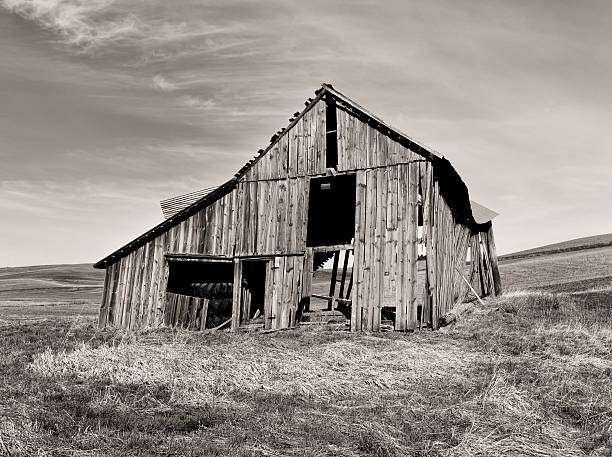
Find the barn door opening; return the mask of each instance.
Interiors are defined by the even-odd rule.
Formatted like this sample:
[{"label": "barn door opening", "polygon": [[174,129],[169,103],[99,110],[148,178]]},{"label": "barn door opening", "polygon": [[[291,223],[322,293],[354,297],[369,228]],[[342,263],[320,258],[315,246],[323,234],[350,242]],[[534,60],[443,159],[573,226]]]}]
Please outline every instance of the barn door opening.
[{"label": "barn door opening", "polygon": [[231,259],[213,258],[206,258],[199,256],[167,255],[168,264],[167,303],[165,311],[165,324],[173,326],[202,329],[215,327],[229,320],[232,310],[233,268]]},{"label": "barn door opening", "polygon": [[355,229],[356,181],[356,174],[347,174],[327,177],[315,178],[310,179],[310,186],[308,216],[307,247],[323,246],[343,245],[352,243]]}]

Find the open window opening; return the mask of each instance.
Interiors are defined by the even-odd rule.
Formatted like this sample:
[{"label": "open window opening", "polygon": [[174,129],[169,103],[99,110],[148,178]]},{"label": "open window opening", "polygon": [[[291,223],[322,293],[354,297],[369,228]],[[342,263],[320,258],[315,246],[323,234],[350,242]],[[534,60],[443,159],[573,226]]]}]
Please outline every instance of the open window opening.
[{"label": "open window opening", "polygon": [[334,98],[328,98],[326,101],[326,167],[328,168],[337,169],[338,161],[337,136],[337,123],[336,104]]},{"label": "open window opening", "polygon": [[192,318],[200,322],[204,322],[203,328],[213,328],[225,322],[231,318],[232,310],[233,270],[233,264],[231,260],[175,259],[168,259],[168,265],[169,271],[167,292],[180,296],[195,297],[202,299],[198,305],[198,309],[194,309]]},{"label": "open window opening", "polygon": [[345,244],[351,244],[354,236],[355,226],[356,186],[356,177],[353,173],[328,177],[312,178],[310,182],[307,239],[307,246],[311,247],[318,246],[329,246]]}]

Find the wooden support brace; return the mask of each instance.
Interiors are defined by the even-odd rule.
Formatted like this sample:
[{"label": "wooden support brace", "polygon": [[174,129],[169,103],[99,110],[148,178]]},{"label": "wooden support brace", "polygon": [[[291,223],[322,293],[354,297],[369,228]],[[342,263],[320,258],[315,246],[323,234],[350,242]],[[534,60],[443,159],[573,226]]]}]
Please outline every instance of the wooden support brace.
[{"label": "wooden support brace", "polygon": [[339,293],[339,297],[342,298],[346,298],[348,297],[344,297],[344,291],[347,272],[349,257],[350,252],[349,250],[345,250],[345,254],[343,264]]}]

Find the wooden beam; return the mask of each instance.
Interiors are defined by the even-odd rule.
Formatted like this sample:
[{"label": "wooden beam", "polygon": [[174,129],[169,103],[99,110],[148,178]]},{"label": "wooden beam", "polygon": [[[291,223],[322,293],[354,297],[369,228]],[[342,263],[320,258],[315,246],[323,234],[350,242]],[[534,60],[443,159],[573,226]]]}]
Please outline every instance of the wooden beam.
[{"label": "wooden beam", "polygon": [[319,246],[314,247],[312,248],[314,253],[321,252],[333,252],[337,251],[353,249],[353,244],[341,244],[341,245]]},{"label": "wooden beam", "polygon": [[232,257],[219,256],[214,256],[197,254],[175,253],[165,253],[165,258],[169,260],[174,260],[184,262],[209,262],[228,263],[232,263],[233,261]]},{"label": "wooden beam", "polygon": [[304,263],[302,273],[302,291],[301,295],[304,302],[304,306],[303,311],[307,312],[310,311],[310,304],[311,290],[313,270],[313,265],[314,257],[312,248],[308,248],[305,253],[304,258]]},{"label": "wooden beam", "polygon": [[318,294],[312,294],[311,297],[318,298],[320,299],[334,301],[344,303],[351,303],[352,301],[353,300],[343,298],[339,298],[337,297],[324,295]]}]

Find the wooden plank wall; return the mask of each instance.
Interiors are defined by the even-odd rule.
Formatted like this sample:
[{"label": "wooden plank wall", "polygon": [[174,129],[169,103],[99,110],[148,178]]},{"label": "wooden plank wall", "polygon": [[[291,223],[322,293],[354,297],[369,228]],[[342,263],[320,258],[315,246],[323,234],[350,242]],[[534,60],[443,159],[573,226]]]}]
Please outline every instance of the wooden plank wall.
[{"label": "wooden plank wall", "polygon": [[284,132],[278,142],[262,157],[253,165],[243,178],[247,181],[257,181],[275,179],[284,179],[288,177],[302,177],[308,175],[324,174],[326,170],[326,159],[325,155],[326,147],[326,105],[324,100],[319,100],[314,106],[305,113],[292,128]]},{"label": "wooden plank wall", "polygon": [[501,279],[499,273],[498,262],[493,234],[493,229],[491,225],[489,228],[472,235],[470,242],[471,254],[471,269],[469,281],[475,284],[475,289],[480,289],[480,296],[483,297],[490,295],[496,296],[502,293]]},{"label": "wooden plank wall", "polygon": [[416,158],[421,158],[407,148],[401,145],[370,125],[356,118],[351,114],[338,107],[336,108],[337,120],[338,162],[338,171],[349,171],[407,163]]},{"label": "wooden plank wall", "polygon": [[309,182],[307,178],[288,178],[280,180],[258,181],[246,181],[238,183],[236,192],[238,202],[236,228],[237,226],[235,255],[267,255],[304,252],[306,240]]},{"label": "wooden plank wall", "polygon": [[418,181],[421,167],[428,166],[423,162],[417,161],[405,164],[357,171],[356,228],[353,271],[355,283],[351,321],[351,330],[376,331],[380,329],[381,308],[385,306],[394,306],[396,313],[395,329],[406,330],[416,328],[417,314],[416,265],[417,259],[416,250]]},{"label": "wooden plank wall", "polygon": [[463,289],[461,275],[464,270],[470,239],[470,230],[462,225],[455,223],[450,208],[439,192],[439,184],[432,179],[431,170],[427,170],[425,177],[424,223],[426,236],[427,280],[428,287],[431,298],[427,319],[433,328],[438,328],[440,316],[448,312],[458,300],[463,299]]},{"label": "wooden plank wall", "polygon": [[305,263],[305,256],[290,255],[288,256],[277,256],[268,263],[268,269],[266,273],[266,292],[264,314],[264,327],[267,329],[279,329],[293,327],[296,325],[296,321],[298,306],[302,297],[302,273]]},{"label": "wooden plank wall", "polygon": [[166,293],[166,298],[167,306],[165,310],[164,320],[164,324],[168,326],[188,329],[193,330],[205,330],[206,324],[209,299],[170,293]]}]

